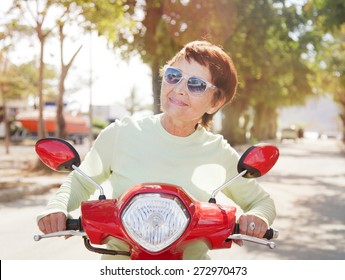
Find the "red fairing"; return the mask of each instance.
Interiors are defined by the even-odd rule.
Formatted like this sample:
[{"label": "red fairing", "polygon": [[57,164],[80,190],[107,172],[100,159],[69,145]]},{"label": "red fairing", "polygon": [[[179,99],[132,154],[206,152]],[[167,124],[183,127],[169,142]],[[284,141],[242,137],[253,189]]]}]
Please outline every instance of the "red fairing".
[{"label": "red fairing", "polygon": [[107,200],[84,201],[81,205],[82,217],[81,215],[82,226],[85,232],[86,232],[91,243],[96,244],[104,244],[103,240],[111,235],[116,236],[120,239],[124,238],[121,228],[120,220],[117,215],[118,212],[117,201],[116,199],[105,199]]},{"label": "red fairing", "polygon": [[[226,241],[227,237],[232,233],[235,225],[236,217],[235,219],[236,208],[228,206],[196,201],[190,198],[183,189],[174,185],[150,183],[152,184],[140,184],[132,187],[122,196],[118,199],[82,202],[82,225],[92,244],[104,244],[104,241],[107,237],[112,236],[127,242],[131,250],[131,259],[182,259],[183,251],[189,242],[199,240],[203,240],[212,249],[231,248],[232,241]],[[122,211],[135,195],[144,193],[159,193],[170,194],[178,197],[186,207],[190,216],[190,221],[185,232],[173,243],[168,247],[156,253],[148,251],[135,242],[126,232],[121,222],[121,215]]]},{"label": "red fairing", "polygon": [[195,225],[192,225],[190,229],[191,231],[188,235],[187,240],[200,239],[202,236],[208,244],[210,249],[215,249],[230,248],[232,243],[225,241],[228,236],[233,233],[235,225],[236,219],[235,215],[236,213],[236,209],[235,207],[216,204],[204,202],[196,202],[196,209],[194,217]]}]

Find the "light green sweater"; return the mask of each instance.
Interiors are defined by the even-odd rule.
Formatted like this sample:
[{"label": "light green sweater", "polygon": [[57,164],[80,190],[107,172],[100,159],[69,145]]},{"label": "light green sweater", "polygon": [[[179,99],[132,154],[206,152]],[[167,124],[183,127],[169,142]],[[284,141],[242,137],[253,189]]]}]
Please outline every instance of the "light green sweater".
[{"label": "light green sweater", "polygon": [[[160,120],[160,114],[140,119],[126,118],[111,124],[103,130],[86,156],[80,167],[85,172],[96,181],[101,183],[109,179],[113,189],[113,197],[118,197],[134,184],[149,182],[163,182],[181,186],[195,199],[201,201],[208,201],[213,190],[217,188],[227,180],[237,174],[237,164],[239,156],[221,135],[216,135],[199,126],[193,134],[187,137],[179,137],[169,134],[162,126]],[[241,178],[222,191],[224,194],[235,202],[245,212],[261,217],[270,225],[275,217],[275,207],[271,198],[258,184],[255,180]],[[44,212],[39,215],[38,219],[48,214],[61,211],[67,214],[80,206],[81,202],[88,199],[95,191],[95,187],[75,172],[72,172],[48,204]],[[192,259],[207,258],[207,246],[199,242],[189,246],[184,255],[184,259]],[[111,247],[121,250],[128,249],[126,245],[118,240],[110,240]]]}]

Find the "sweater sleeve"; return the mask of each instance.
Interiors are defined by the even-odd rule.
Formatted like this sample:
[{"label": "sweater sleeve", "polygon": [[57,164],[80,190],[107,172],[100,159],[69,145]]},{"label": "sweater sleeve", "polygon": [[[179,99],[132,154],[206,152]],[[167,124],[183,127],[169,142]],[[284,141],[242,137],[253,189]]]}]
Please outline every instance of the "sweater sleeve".
[{"label": "sweater sleeve", "polygon": [[274,202],[268,193],[260,186],[256,180],[252,179],[239,178],[238,181],[224,190],[223,189],[223,193],[235,202],[242,209],[245,214],[254,215],[261,218],[266,222],[268,226],[272,224],[276,216],[276,212]]},{"label": "sweater sleeve", "polygon": [[[276,211],[274,202],[270,196],[260,185],[255,179],[248,179],[241,177],[234,182],[222,191],[225,195],[235,202],[243,211],[245,214],[254,215],[262,219],[266,222],[268,226],[272,224],[276,216]],[[229,152],[228,162],[227,166],[229,166],[227,175],[228,179],[234,177],[237,173],[237,165],[239,158],[239,156],[230,146],[226,145],[225,148]]]},{"label": "sweater sleeve", "polygon": [[[111,168],[111,163],[115,147],[116,130],[116,124],[113,123],[103,130],[98,136],[89,152],[86,155],[79,168],[94,180],[100,184],[106,180],[110,175],[112,171]],[[65,182],[62,184],[53,197],[48,203],[44,211],[39,214],[37,218],[37,221],[43,217],[51,213],[62,212],[67,216],[69,212],[75,210],[80,206],[81,202],[86,200],[95,192],[96,187],[74,170],[68,176]]]}]

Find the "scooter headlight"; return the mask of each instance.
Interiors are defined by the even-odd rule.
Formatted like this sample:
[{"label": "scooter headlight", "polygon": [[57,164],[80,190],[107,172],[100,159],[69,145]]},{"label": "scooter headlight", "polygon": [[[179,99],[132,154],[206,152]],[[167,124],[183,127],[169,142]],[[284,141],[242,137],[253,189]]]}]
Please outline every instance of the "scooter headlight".
[{"label": "scooter headlight", "polygon": [[124,209],[121,215],[122,223],[128,235],[142,247],[151,252],[158,252],[164,249],[170,245],[180,237],[188,226],[190,220],[190,216],[188,210],[178,197],[167,194],[157,194],[148,193],[135,196]]}]

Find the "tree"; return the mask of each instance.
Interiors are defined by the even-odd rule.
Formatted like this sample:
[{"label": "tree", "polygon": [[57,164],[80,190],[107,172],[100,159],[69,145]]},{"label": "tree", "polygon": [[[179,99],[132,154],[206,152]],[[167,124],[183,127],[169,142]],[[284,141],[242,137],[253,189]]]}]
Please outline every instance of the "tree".
[{"label": "tree", "polygon": [[[57,102],[56,120],[57,124],[55,133],[57,137],[66,138],[66,126],[63,114],[64,103],[65,85],[65,80],[67,76],[69,70],[74,60],[82,48],[81,44],[77,50],[76,50],[70,59],[68,63],[64,63],[64,43],[65,39],[64,28],[66,24],[66,21],[62,20],[64,16],[60,16],[62,17],[58,20],[58,25],[60,45],[60,63],[61,71],[59,81],[59,88]],[[69,15],[68,14],[70,8],[67,8],[65,14]]]},{"label": "tree", "polygon": [[10,124],[12,120],[8,118],[7,111],[7,102],[12,99],[19,99],[25,95],[27,96],[35,87],[32,83],[27,77],[28,76],[26,71],[30,69],[24,65],[18,66],[11,63],[4,55],[4,53],[0,52],[0,95],[1,99],[3,120],[5,125],[5,142],[6,154],[10,153],[9,145],[10,147]]},{"label": "tree", "polygon": [[[277,125],[277,107],[302,103],[311,91],[307,77],[312,73],[303,60],[302,55],[306,50],[306,36],[313,37],[304,27],[306,20],[298,11],[296,6],[287,6],[284,1],[246,1],[237,1],[237,26],[233,34],[226,43],[225,47],[232,55],[239,74],[240,82],[237,96],[231,105],[223,109],[224,118],[222,134],[233,144],[244,143],[249,128],[253,139],[260,140],[274,138],[276,133]],[[245,119],[246,126],[241,126],[239,121]],[[248,127],[252,122],[252,130]]]},{"label": "tree", "polygon": [[[116,41],[120,29],[128,35],[130,34],[129,30],[134,27],[132,25],[133,22],[128,15],[131,5],[124,0],[113,1],[103,0],[96,1],[86,0],[57,0],[55,1],[66,8],[65,15],[69,17],[70,21],[76,23],[91,35],[93,30],[97,30],[99,35],[107,35],[110,41]],[[64,80],[67,76],[67,72],[73,61],[81,48],[80,46],[72,57],[68,64],[64,64],[62,60],[61,61],[61,67],[62,71],[60,79],[57,119],[59,126],[59,131],[62,131],[65,125],[62,113],[63,107],[62,103],[64,88]],[[63,30],[63,26],[66,22],[60,20],[59,24],[61,48],[61,59],[63,58],[63,41],[64,37]],[[93,124],[92,115],[92,105],[90,102],[89,109],[89,114],[90,124]],[[92,125],[90,128],[90,145],[93,138]],[[92,81],[90,77],[90,90],[92,87]],[[77,22],[77,18],[82,18],[82,20]]]},{"label": "tree", "polygon": [[8,68],[9,61],[7,57],[7,52],[11,47],[11,43],[7,43],[6,40],[9,36],[11,39],[11,34],[7,28],[1,32],[0,41],[2,46],[0,49],[0,94],[2,101],[2,112],[0,111],[1,118],[3,119],[5,130],[5,144],[6,154],[9,154],[10,133],[9,122],[7,114],[7,93],[9,80],[8,82],[9,73]]},{"label": "tree", "polygon": [[339,116],[343,124],[343,140],[345,143],[345,60],[344,56],[345,48],[345,3],[341,0],[310,0],[305,7],[305,13],[313,23],[312,27],[317,30],[321,30],[322,34],[322,43],[318,45],[317,51],[315,55],[314,66],[318,71],[317,78],[314,87],[320,95],[324,93],[333,95],[335,102],[339,105],[340,111],[340,115]]},{"label": "tree", "polygon": [[[274,122],[277,118],[276,108],[281,105],[301,103],[307,94],[311,92],[307,77],[310,73],[300,56],[306,50],[304,40],[293,40],[291,33],[299,31],[300,35],[298,39],[309,33],[304,30],[298,30],[305,22],[303,17],[298,14],[297,9],[293,6],[286,6],[284,1],[276,1],[275,5],[270,1],[201,1],[197,0],[183,1],[146,0],[148,1],[131,1],[127,2],[129,18],[135,18],[135,11],[142,11],[142,17],[137,19],[133,29],[123,29],[116,33],[116,36],[101,24],[101,30],[117,48],[122,48],[125,55],[135,52],[139,53],[144,63],[150,65],[152,73],[152,83],[154,99],[154,113],[159,112],[160,79],[159,74],[160,67],[188,41],[198,39],[208,39],[219,44],[224,44],[226,50],[234,59],[241,81],[238,95],[232,104],[223,110],[224,118],[222,134],[234,144],[244,142],[247,128],[239,126],[239,120],[245,116],[247,125],[249,112],[255,112],[253,120],[257,129],[253,130],[254,136],[260,138],[274,137],[276,128]],[[267,120],[272,120],[271,129],[266,129]],[[98,21],[93,21],[98,30]]]},{"label": "tree", "polygon": [[24,21],[27,21],[27,26],[30,26],[34,30],[39,41],[39,57],[38,86],[38,92],[39,104],[38,108],[39,112],[38,127],[38,137],[42,138],[46,136],[43,113],[44,103],[43,91],[44,71],[45,67],[44,58],[45,45],[48,37],[52,32],[52,27],[46,28],[45,25],[48,15],[54,5],[54,1],[48,0],[43,1],[35,0],[25,0],[27,1],[14,0],[13,5],[13,10],[17,10],[20,14],[15,20],[17,22],[19,21],[20,17],[24,15]]},{"label": "tree", "polygon": [[[71,3],[64,3],[67,1],[51,0],[39,1],[37,0],[21,1],[15,0],[13,10],[19,11],[25,20],[24,23],[29,26],[34,30],[39,41],[40,49],[38,87],[38,95],[39,103],[38,107],[39,113],[39,124],[38,137],[40,138],[46,135],[44,123],[43,108],[44,110],[44,98],[43,94],[44,84],[44,76],[45,70],[44,53],[46,41],[49,36],[54,34],[54,30],[57,25],[58,29],[58,33],[60,44],[60,63],[61,71],[59,81],[56,113],[57,125],[56,135],[63,138],[66,136],[65,129],[65,124],[63,114],[63,101],[65,90],[65,80],[69,70],[74,60],[81,48],[81,46],[78,48],[67,63],[65,63],[64,52],[64,47],[66,35],[64,31],[64,28],[66,24],[76,20],[70,18],[73,17],[77,18],[77,17]],[[15,18],[15,23],[20,21],[19,17]]]},{"label": "tree", "polygon": [[8,67],[8,61],[6,57],[5,58],[3,52],[0,52],[0,83],[0,94],[2,101],[2,111],[1,113],[4,124],[5,130],[5,144],[6,154],[9,154],[10,130],[9,126],[9,122],[7,114],[7,99],[8,83],[9,83],[8,78],[9,74]]},{"label": "tree", "polygon": [[[15,43],[17,39],[16,35],[16,31],[27,32],[26,28],[22,26],[9,23],[5,23],[0,31],[0,93],[2,104],[2,118],[4,122],[5,128],[5,146],[7,155],[10,151],[9,149],[10,143],[10,121],[7,114],[7,101],[11,99],[15,98],[29,92],[32,84],[30,80],[26,80],[25,74],[29,73],[25,70],[29,70],[28,68],[22,69],[25,71],[21,71],[10,61],[9,56],[11,52],[15,47]],[[27,87],[23,86],[26,85]]]},{"label": "tree", "polygon": [[339,30],[345,22],[345,2],[342,0],[309,0],[305,6],[305,11],[313,22],[315,26],[321,28],[326,31],[333,31],[337,29]]},{"label": "tree", "polygon": [[[255,122],[253,134],[258,139],[270,138],[275,135],[277,114],[276,110],[279,106],[302,103],[307,95],[311,93],[308,77],[312,73],[305,63],[302,55],[308,52],[308,43],[316,38],[307,28],[307,20],[295,5],[287,5],[288,1],[252,1],[246,0],[228,1],[222,0],[203,1],[199,0],[181,1],[148,0],[144,1],[129,0],[112,2],[100,1],[93,3],[89,1],[74,1],[81,9],[84,16],[99,33],[107,37],[111,45],[121,50],[124,57],[129,57],[134,53],[138,53],[144,62],[151,66],[154,103],[154,113],[159,112],[160,79],[159,72],[162,65],[188,41],[198,39],[208,39],[216,43],[224,44],[226,50],[233,57],[240,76],[240,85],[237,97],[232,104],[223,110],[225,116],[222,134],[234,144],[245,141],[245,135],[247,128],[251,122]],[[239,121],[244,118],[244,126],[239,126]],[[265,129],[269,119],[271,123],[269,129]],[[254,112],[255,116],[248,117]]]},{"label": "tree", "polygon": [[128,111],[130,115],[132,115],[141,108],[140,103],[136,94],[136,90],[135,87],[132,87],[130,94],[130,96],[126,98],[125,105],[126,110]]}]

